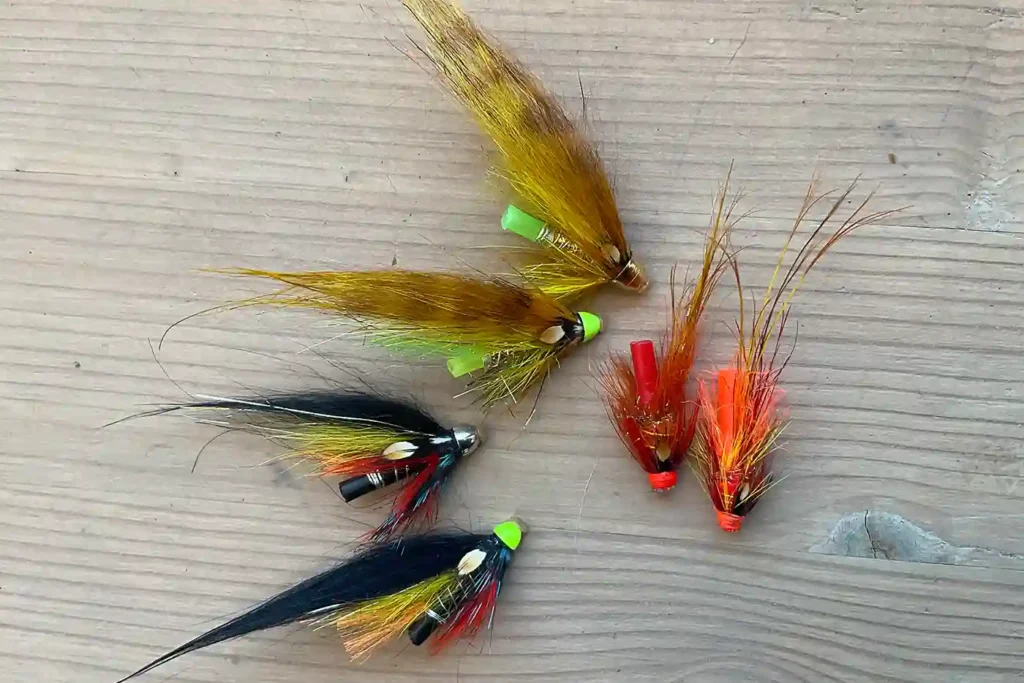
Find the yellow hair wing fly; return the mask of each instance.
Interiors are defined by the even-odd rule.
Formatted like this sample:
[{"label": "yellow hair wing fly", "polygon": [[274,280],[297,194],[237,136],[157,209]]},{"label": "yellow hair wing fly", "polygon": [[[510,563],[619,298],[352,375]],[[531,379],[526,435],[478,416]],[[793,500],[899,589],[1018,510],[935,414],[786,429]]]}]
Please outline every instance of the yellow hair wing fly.
[{"label": "yellow hair wing fly", "polygon": [[[450,92],[466,108],[497,147],[501,163],[493,172],[506,180],[536,223],[523,231],[503,218],[503,227],[527,237],[542,249],[539,260],[523,269],[523,275],[552,296],[567,300],[603,283],[613,281],[635,291],[642,291],[648,283],[642,269],[632,258],[611,187],[598,154],[551,95],[531,73],[496,42],[484,34],[458,6],[446,0],[402,0],[430,40],[423,51]],[[529,216],[517,216],[528,222]]]},{"label": "yellow hair wing fly", "polygon": [[470,388],[485,406],[516,397],[544,377],[565,355],[600,331],[600,318],[590,313],[573,311],[535,286],[522,286],[498,276],[473,277],[459,274],[401,270],[335,271],[285,273],[261,270],[243,269],[227,272],[270,279],[288,286],[279,292],[249,300],[247,304],[266,304],[311,308],[342,316],[357,325],[371,339],[387,347],[430,355],[448,355],[464,360],[467,354],[480,360],[468,369],[482,371],[470,381]]}]

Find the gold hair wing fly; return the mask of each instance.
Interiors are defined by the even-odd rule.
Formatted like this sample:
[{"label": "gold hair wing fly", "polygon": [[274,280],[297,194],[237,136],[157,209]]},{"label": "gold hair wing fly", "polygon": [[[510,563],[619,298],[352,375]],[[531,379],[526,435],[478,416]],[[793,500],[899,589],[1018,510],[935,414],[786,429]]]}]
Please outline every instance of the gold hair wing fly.
[{"label": "gold hair wing fly", "polygon": [[521,200],[521,206],[508,206],[501,225],[538,245],[543,255],[523,270],[524,276],[551,296],[568,300],[606,282],[615,282],[639,293],[648,285],[643,270],[634,260],[625,237],[613,193],[597,153],[535,77],[478,28],[460,8],[445,0],[402,0],[430,39],[424,51],[451,92],[468,110],[497,147],[501,164],[493,172],[506,180]]},{"label": "gold hair wing fly", "polygon": [[601,319],[588,312],[574,312],[536,288],[520,286],[500,277],[471,277],[457,274],[418,272],[395,269],[378,271],[333,271],[286,273],[257,270],[231,271],[238,274],[270,278],[290,287],[277,293],[247,302],[314,308],[349,318],[375,342],[401,351],[448,357],[448,370],[456,377],[475,372],[469,386],[486,408],[506,398],[514,400],[553,369],[562,357],[597,334],[601,328]]},{"label": "gold hair wing fly", "polygon": [[744,293],[736,260],[732,259],[740,303],[740,314],[737,322],[738,348],[731,366],[716,371],[713,386],[710,380],[700,381],[700,412],[697,435],[693,445],[694,467],[716,510],[719,526],[729,532],[739,531],[742,521],[772,484],[771,459],[786,422],[780,403],[779,379],[787,359],[778,357],[780,341],[789,317],[792,298],[809,272],[833,245],[858,228],[875,223],[896,212],[886,211],[867,214],[864,210],[871,197],[866,198],[831,234],[825,231],[846,203],[854,185],[833,200],[824,217],[814,222],[814,228],[787,268],[783,270],[783,263],[798,231],[810,219],[809,214],[819,203],[828,200],[832,193],[817,195],[812,182],[786,241],[760,305],[751,312],[749,325],[745,322]]}]

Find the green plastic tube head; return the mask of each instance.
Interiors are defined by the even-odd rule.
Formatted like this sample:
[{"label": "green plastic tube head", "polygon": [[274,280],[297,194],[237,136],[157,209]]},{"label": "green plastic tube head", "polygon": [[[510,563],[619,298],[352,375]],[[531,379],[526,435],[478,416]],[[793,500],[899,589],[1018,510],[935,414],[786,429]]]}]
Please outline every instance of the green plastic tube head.
[{"label": "green plastic tube head", "polygon": [[584,333],[583,341],[588,342],[594,338],[602,329],[602,322],[600,317],[588,312],[582,311],[577,314],[583,327]]},{"label": "green plastic tube head", "polygon": [[450,373],[454,377],[460,377],[467,374],[484,368],[485,364],[485,356],[472,352],[469,352],[447,359],[447,367]]},{"label": "green plastic tube head", "polygon": [[528,530],[527,525],[517,518],[513,517],[495,526],[493,532],[506,546],[512,550],[516,550],[520,544],[523,537]]},{"label": "green plastic tube head", "polygon": [[510,204],[506,209],[501,219],[501,229],[515,233],[532,242],[536,242],[540,240],[547,225],[542,221],[521,210],[517,207]]}]

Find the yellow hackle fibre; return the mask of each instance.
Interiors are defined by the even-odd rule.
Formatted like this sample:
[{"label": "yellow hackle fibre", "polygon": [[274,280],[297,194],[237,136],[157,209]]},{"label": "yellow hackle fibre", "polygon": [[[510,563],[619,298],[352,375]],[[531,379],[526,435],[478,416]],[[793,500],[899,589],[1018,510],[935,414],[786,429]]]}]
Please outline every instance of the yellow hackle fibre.
[{"label": "yellow hackle fibre", "polygon": [[453,571],[421,582],[399,592],[374,600],[362,603],[353,610],[327,617],[322,623],[334,625],[342,635],[345,649],[354,660],[363,660],[377,648],[404,631],[446,591],[452,591],[458,582],[458,573]]},{"label": "yellow hackle fibre", "polygon": [[328,474],[345,476],[363,474],[360,465],[365,465],[368,454],[378,455],[394,443],[421,436],[417,434],[369,426],[356,426],[321,424],[312,424],[296,430],[290,430],[281,438],[293,443],[290,453],[286,456],[306,460],[314,464],[316,475]]},{"label": "yellow hackle fibre", "polygon": [[[496,276],[473,277],[452,273],[420,272],[397,269],[374,271],[332,271],[287,273],[240,268],[229,273],[271,279],[288,286],[279,292],[246,301],[248,305],[266,304],[312,308],[344,316],[375,342],[390,348],[427,355],[457,356],[467,353],[481,357],[480,371],[470,382],[470,388],[486,407],[507,398],[515,401],[518,395],[543,378],[565,354],[601,330],[599,317],[584,313],[577,314],[536,287],[522,286]],[[595,320],[587,335],[572,336],[561,332]]]},{"label": "yellow hackle fibre", "polygon": [[479,29],[460,8],[446,0],[402,0],[430,39],[423,51],[452,94],[464,105],[499,150],[500,164],[492,172],[507,181],[527,212],[550,228],[543,239],[536,240],[544,256],[523,269],[523,275],[550,295],[565,300],[611,280],[639,293],[648,285],[641,267],[633,261],[611,187],[597,153],[550,94],[528,70]]},{"label": "yellow hackle fibre", "polygon": [[[217,408],[228,411],[228,419],[203,419],[207,423],[233,430],[241,430],[260,435],[283,446],[287,451],[275,460],[295,459],[305,461],[313,466],[312,475],[330,475],[353,476],[364,474],[369,458],[378,457],[390,446],[396,443],[429,436],[418,432],[371,421],[363,422],[320,421],[311,416],[285,410],[262,412],[253,409],[262,405],[246,401],[226,401],[220,406],[203,405],[198,407],[207,410]],[[266,407],[274,407],[269,402]]]}]

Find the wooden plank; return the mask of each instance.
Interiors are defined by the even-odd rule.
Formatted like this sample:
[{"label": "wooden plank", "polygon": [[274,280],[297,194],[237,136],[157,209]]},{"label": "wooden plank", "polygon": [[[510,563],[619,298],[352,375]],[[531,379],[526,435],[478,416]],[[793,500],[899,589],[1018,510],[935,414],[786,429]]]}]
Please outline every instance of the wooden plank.
[{"label": "wooden plank", "polygon": [[[611,171],[630,238],[655,283],[644,299],[609,291],[590,304],[607,319],[606,333],[558,370],[525,432],[526,405],[487,417],[487,446],[457,474],[442,511],[453,523],[480,528],[515,511],[534,528],[516,562],[491,635],[436,659],[398,645],[361,667],[350,665],[330,633],[270,633],[214,649],[150,675],[183,681],[378,680],[736,681],[847,680],[1010,681],[1024,670],[1023,396],[1024,368],[1019,358],[1024,277],[1022,54],[1024,7],[1020,2],[738,2],[467,0],[467,7],[579,113],[582,81],[590,126]],[[514,243],[496,229],[501,192],[482,183],[487,147],[465,116],[398,47],[417,34],[396,2],[258,0],[244,3],[39,1],[0,6],[0,309],[0,544],[0,668],[19,680],[106,682],[332,560],[383,514],[378,506],[346,507],[324,483],[266,461],[277,452],[261,440],[225,436],[196,456],[217,431],[175,416],[98,427],[154,403],[183,398],[154,359],[151,344],[180,318],[260,289],[201,269],[232,266],[305,267],[503,267],[489,246]],[[693,264],[714,190],[732,159],[754,216],[736,231],[747,283],[764,284],[813,169],[839,187],[859,174],[879,208],[909,205],[903,215],[850,237],[815,271],[795,303],[800,335],[785,381],[793,422],[777,467],[786,477],[735,538],[721,533],[692,475],[667,497],[652,496],[605,422],[590,370],[604,353],[660,329],[671,266]],[[423,401],[448,419],[482,420],[439,367],[387,357],[307,315],[245,310],[197,317],[171,330],[158,356],[167,373],[187,391],[221,394],[321,386],[359,371]],[[809,552],[844,514],[871,509],[896,513],[958,547],[983,549],[967,567],[834,557]],[[728,358],[735,297],[724,289],[712,306],[704,367]]]}]

